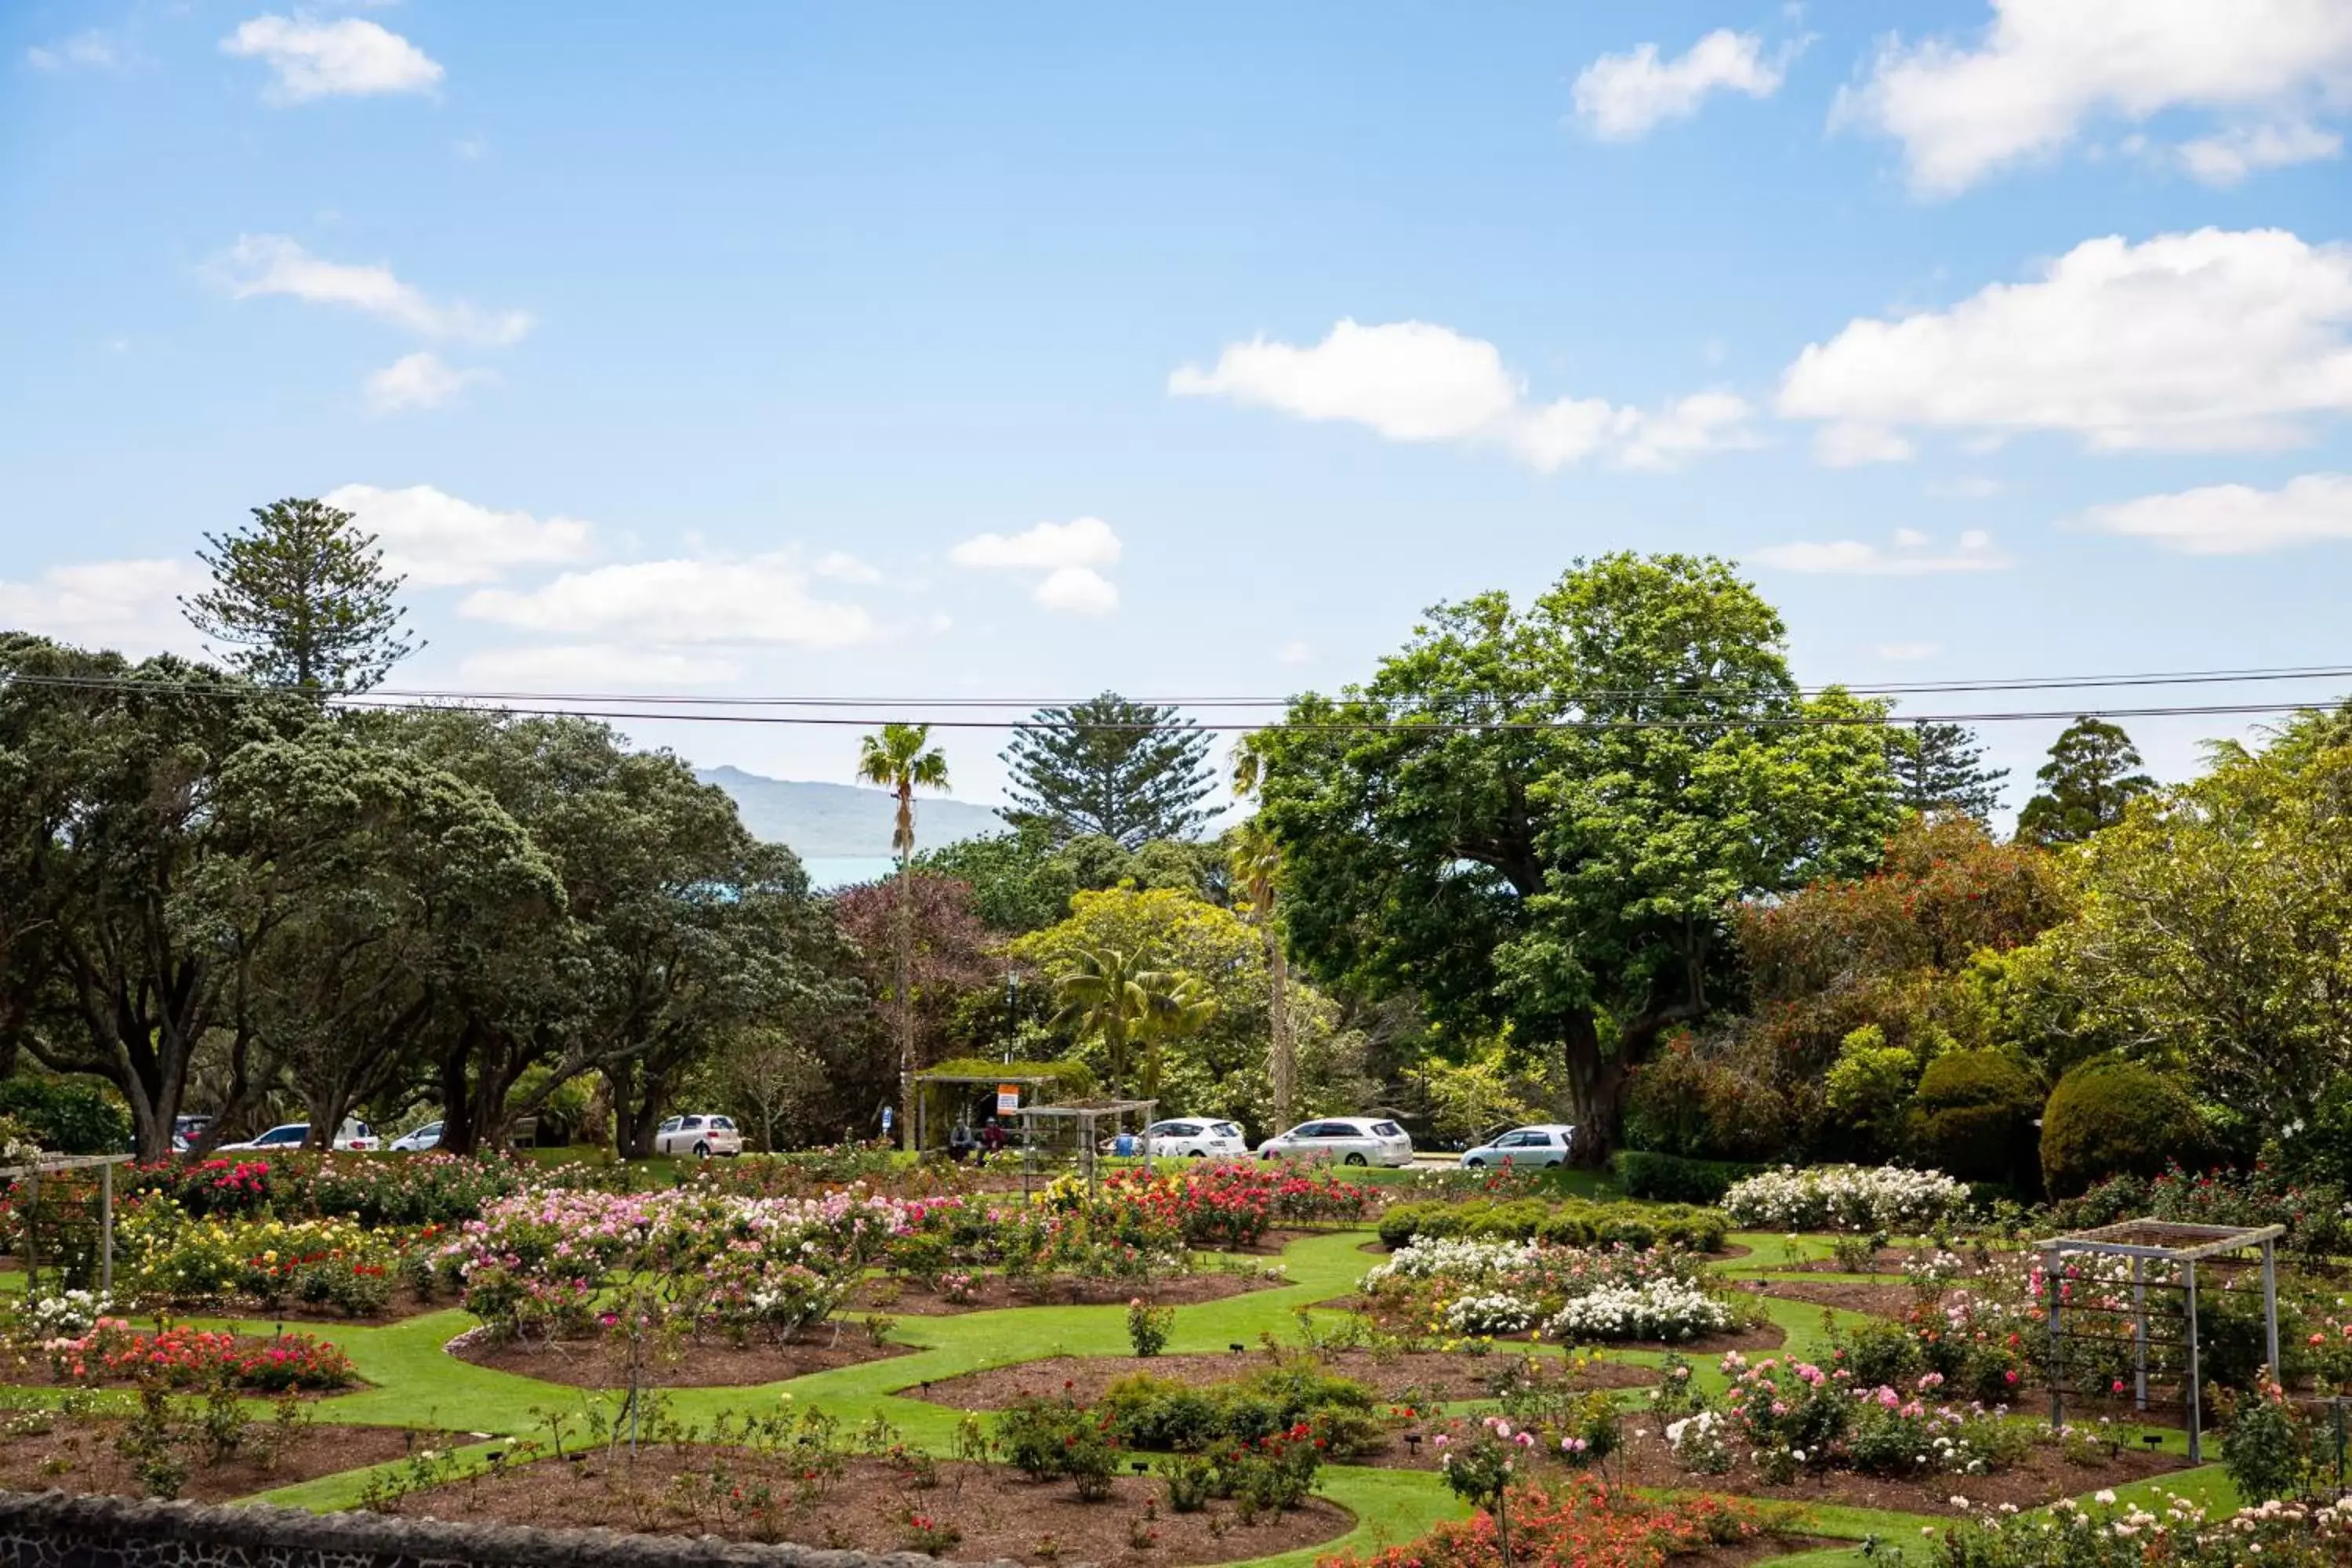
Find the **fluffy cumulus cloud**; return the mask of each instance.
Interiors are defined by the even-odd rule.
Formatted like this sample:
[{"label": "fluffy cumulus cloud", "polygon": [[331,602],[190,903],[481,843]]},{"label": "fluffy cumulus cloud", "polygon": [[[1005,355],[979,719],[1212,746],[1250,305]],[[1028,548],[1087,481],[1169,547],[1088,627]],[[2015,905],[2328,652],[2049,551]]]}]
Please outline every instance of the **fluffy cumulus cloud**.
[{"label": "fluffy cumulus cloud", "polygon": [[781,552],[740,560],[686,558],[619,563],[565,574],[533,590],[482,589],[466,596],[459,612],[470,618],[527,630],[556,633],[577,643],[685,650],[730,645],[835,648],[869,641],[877,633],[875,622],[864,606],[819,597],[813,591],[813,574],[793,552]]},{"label": "fluffy cumulus cloud", "polygon": [[531,316],[521,310],[483,310],[463,301],[437,301],[398,278],[387,265],[338,263],[320,258],[289,237],[247,234],[206,268],[212,279],[236,299],[279,296],[357,310],[421,336],[495,344],[513,343],[530,331]]},{"label": "fluffy cumulus cloud", "polygon": [[1631,467],[1663,468],[1699,452],[1755,444],[1746,403],[1728,393],[1700,394],[1654,412],[1617,406],[1601,398],[1532,400],[1524,379],[1507,368],[1495,345],[1429,322],[1410,321],[1367,326],[1342,319],[1321,342],[1305,347],[1262,338],[1226,346],[1213,367],[1183,366],[1169,378],[1171,395],[1218,396],[1311,420],[1355,422],[1392,441],[1463,443],[1500,447],[1544,473],[1604,452]]},{"label": "fluffy cumulus cloud", "polygon": [[445,69],[410,41],[373,21],[353,17],[323,20],[310,17],[264,15],[245,21],[219,45],[225,55],[263,61],[274,72],[268,96],[277,102],[298,103],[325,97],[429,92],[443,79]]},{"label": "fluffy cumulus cloud", "polygon": [[963,567],[1040,573],[1032,597],[1041,607],[1062,613],[1098,616],[1115,611],[1119,602],[1118,588],[1100,570],[1117,564],[1123,547],[1112,527],[1098,518],[1082,517],[1065,523],[1045,521],[1017,534],[984,532],[957,543],[950,552],[950,561]]},{"label": "fluffy cumulus cloud", "polygon": [[1759,99],[1774,94],[1784,81],[1787,55],[1767,59],[1760,36],[1718,29],[1706,35],[1677,58],[1664,59],[1655,43],[1643,43],[1629,53],[1601,56],[1579,75],[1572,89],[1577,116],[1593,134],[1606,141],[1639,139],[1664,121],[1693,117],[1710,94],[1734,91]]},{"label": "fluffy cumulus cloud", "polygon": [[421,351],[405,355],[367,377],[362,388],[369,407],[376,413],[388,414],[438,407],[455,400],[468,387],[496,381],[495,374],[484,369],[451,367],[432,353]]},{"label": "fluffy cumulus cloud", "polygon": [[525,511],[496,510],[455,497],[427,484],[394,489],[347,483],[320,498],[328,504],[352,514],[362,527],[378,536],[388,568],[406,575],[412,584],[429,588],[493,582],[513,567],[562,563],[583,559],[591,553],[593,530],[587,521],[559,516],[539,519]]},{"label": "fluffy cumulus cloud", "polygon": [[1860,86],[1841,96],[1835,119],[1880,130],[1903,142],[1914,188],[1926,195],[1950,195],[2008,165],[2056,153],[2101,117],[2136,123],[2183,110],[2220,116],[2221,132],[2179,149],[2185,166],[2201,177],[2227,182],[2260,165],[2335,155],[2341,143],[2312,121],[2352,100],[2352,7],[2340,0],[1992,0],[1992,16],[1979,37],[1887,43]]},{"label": "fluffy cumulus cloud", "polygon": [[2319,473],[2298,477],[2277,489],[2262,489],[2241,484],[2221,484],[2094,508],[2081,517],[2079,525],[2100,531],[2145,540],[2169,551],[2194,555],[2251,554],[2315,542],[2352,540],[2352,474]]},{"label": "fluffy cumulus cloud", "polygon": [[1948,309],[1852,322],[1829,342],[1809,345],[1784,374],[1776,404],[1782,416],[1831,422],[1831,458],[1896,454],[1898,426],[1943,427],[1986,438],[2025,430],[2069,433],[2097,449],[2227,450],[2279,448],[2307,438],[2311,416],[2352,413],[2352,244],[2310,245],[2288,231],[2207,229],[2131,243],[2116,236],[2082,242],[2026,282],[1994,285]]},{"label": "fluffy cumulus cloud", "polygon": [[0,579],[0,626],[86,647],[116,649],[133,658],[163,650],[195,657],[204,652],[201,640],[184,618],[178,601],[181,595],[200,593],[209,584],[209,577],[193,559],[134,559],[57,565],[29,580]]},{"label": "fluffy cumulus cloud", "polygon": [[1886,545],[1851,540],[1822,542],[1799,542],[1760,548],[1749,552],[1749,560],[1777,570],[1811,574],[1889,576],[1906,576],[2006,570],[2014,563],[1996,548],[1989,533],[1973,530],[1960,533],[1956,548],[1938,551],[1930,536],[1915,530],[1899,529]]}]

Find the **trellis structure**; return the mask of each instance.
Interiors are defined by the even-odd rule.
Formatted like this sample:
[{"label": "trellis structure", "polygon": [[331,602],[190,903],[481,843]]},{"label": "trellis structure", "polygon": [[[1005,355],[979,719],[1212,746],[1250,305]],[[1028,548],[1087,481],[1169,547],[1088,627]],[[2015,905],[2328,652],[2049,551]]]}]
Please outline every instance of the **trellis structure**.
[{"label": "trellis structure", "polygon": [[38,1247],[38,1210],[42,1178],[94,1169],[99,1172],[99,1293],[110,1294],[113,1270],[114,1167],[134,1160],[132,1153],[103,1155],[50,1155],[25,1164],[0,1169],[0,1181],[22,1184],[25,1234],[27,1255],[22,1259],[28,1294],[37,1292],[40,1264]]},{"label": "trellis structure", "polygon": [[[2053,1426],[2063,1426],[2067,1363],[2064,1352],[2070,1325],[2079,1319],[2129,1319],[2130,1333],[2074,1331],[2078,1342],[2128,1343],[2132,1348],[2133,1399],[2137,1411],[2149,1408],[2149,1351],[2179,1349],[2189,1459],[2201,1461],[2201,1384],[2198,1321],[2199,1265],[2243,1268],[2247,1252],[2259,1250],[2268,1363],[2276,1377],[2280,1356],[2275,1266],[2275,1245],[2285,1230],[2282,1225],[2250,1227],[2194,1224],[2143,1217],[2036,1242],[2043,1265],[2043,1287],[2052,1354],[2048,1376]],[[2085,1257],[2130,1260],[2128,1304],[2068,1298],[2066,1258]],[[2149,1291],[2180,1291],[2182,1336],[2179,1341],[2150,1336]]]},{"label": "trellis structure", "polygon": [[1084,1173],[1090,1195],[1099,1193],[1098,1145],[1102,1122],[1108,1120],[1114,1135],[1124,1126],[1127,1117],[1134,1116],[1137,1138],[1147,1173],[1151,1168],[1150,1139],[1147,1131],[1156,1113],[1157,1100],[1110,1100],[1071,1105],[1024,1106],[1019,1112],[1023,1126],[1024,1194],[1031,1184],[1041,1127],[1071,1126],[1076,1131],[1077,1165]]}]

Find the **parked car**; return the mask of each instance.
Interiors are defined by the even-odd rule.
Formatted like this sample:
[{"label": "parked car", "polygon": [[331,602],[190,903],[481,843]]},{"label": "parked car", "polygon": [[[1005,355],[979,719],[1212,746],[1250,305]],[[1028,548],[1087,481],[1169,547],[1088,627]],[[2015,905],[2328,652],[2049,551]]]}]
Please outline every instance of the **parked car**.
[{"label": "parked car", "polygon": [[1555,1166],[1564,1164],[1573,1152],[1576,1128],[1566,1124],[1533,1124],[1507,1131],[1460,1154],[1458,1163],[1466,1169],[1496,1166]]},{"label": "parked car", "polygon": [[[244,1152],[260,1151],[291,1152],[301,1147],[308,1139],[310,1129],[308,1122],[280,1124],[248,1141],[220,1145],[216,1152]],[[345,1119],[332,1141],[333,1149],[340,1152],[370,1152],[380,1148],[380,1142],[371,1126],[355,1119]]]},{"label": "parked car", "polygon": [[1262,1142],[1256,1152],[1260,1159],[1310,1159],[1352,1165],[1408,1166],[1413,1162],[1413,1148],[1409,1135],[1394,1121],[1369,1118],[1331,1118],[1307,1121]]},{"label": "parked car", "polygon": [[730,1117],[710,1115],[687,1115],[670,1118],[657,1127],[653,1142],[653,1152],[658,1155],[692,1155],[698,1158],[741,1154],[743,1144],[742,1135]]},{"label": "parked car", "polygon": [[441,1140],[444,1124],[442,1121],[435,1121],[423,1125],[394,1140],[387,1147],[394,1152],[425,1152],[436,1149]]},{"label": "parked car", "polygon": [[187,1114],[175,1117],[172,1137],[172,1145],[174,1152],[185,1153],[210,1128],[215,1118],[207,1114]]},{"label": "parked car", "polygon": [[1234,1121],[1179,1119],[1154,1122],[1146,1131],[1150,1153],[1155,1157],[1215,1158],[1241,1159],[1250,1152],[1242,1127]]}]

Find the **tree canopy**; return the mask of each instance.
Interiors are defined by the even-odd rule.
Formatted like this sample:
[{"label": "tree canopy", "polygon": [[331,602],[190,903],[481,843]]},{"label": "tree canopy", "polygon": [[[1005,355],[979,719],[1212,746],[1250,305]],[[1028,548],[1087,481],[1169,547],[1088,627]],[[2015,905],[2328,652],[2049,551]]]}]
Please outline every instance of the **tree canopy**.
[{"label": "tree canopy", "polygon": [[1211,815],[1202,805],[1213,789],[1213,774],[1206,761],[1210,738],[1175,708],[1138,703],[1108,691],[1080,703],[1038,710],[1003,754],[1009,768],[1014,822],[1045,826],[1058,837],[1098,834],[1132,851],[1151,841],[1192,838]]},{"label": "tree canopy", "polygon": [[198,553],[214,576],[213,587],[181,602],[188,620],[206,637],[229,647],[232,667],[260,682],[328,692],[362,692],[380,683],[392,666],[415,649],[400,626],[404,615],[395,597],[404,578],[386,573],[375,536],[360,531],[352,516],[315,500],[289,499],[252,510],[253,523],[235,534],[205,536],[209,550]]},{"label": "tree canopy", "polygon": [[1727,564],[1710,558],[1617,554],[1578,564],[1522,613],[1499,593],[1442,607],[1364,686],[1294,701],[1284,724],[1260,736],[1263,816],[1285,851],[1286,910],[1293,950],[1318,974],[1368,991],[1416,991],[1440,1023],[1473,1035],[1506,1028],[1520,1048],[1559,1053],[1595,1158],[1613,1143],[1625,1077],[1668,1027],[1703,1016],[1727,974],[1727,910],[1737,900],[1866,868],[1895,820],[1894,786],[1873,711],[1837,690],[1805,699],[1787,668],[1780,619]]},{"label": "tree canopy", "polygon": [[2027,841],[2048,844],[2079,842],[2120,822],[2130,802],[2156,790],[2155,780],[2139,771],[2143,759],[2122,728],[2101,720],[2082,717],[2062,732],[2035,776],[2042,787],[2021,811],[2017,837]]},{"label": "tree canopy", "polygon": [[2002,784],[2010,770],[1987,766],[1982,744],[1974,732],[1963,725],[1948,722],[1891,723],[1887,732],[1889,759],[1895,779],[1900,805],[1914,812],[1957,811],[1981,821],[1989,821],[2000,811]]}]

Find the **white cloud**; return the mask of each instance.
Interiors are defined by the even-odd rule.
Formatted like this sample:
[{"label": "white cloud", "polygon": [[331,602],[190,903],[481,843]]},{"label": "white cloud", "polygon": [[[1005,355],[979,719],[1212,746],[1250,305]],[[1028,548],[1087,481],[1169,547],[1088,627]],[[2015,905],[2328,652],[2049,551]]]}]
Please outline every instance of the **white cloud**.
[{"label": "white cloud", "polygon": [[625,690],[648,690],[711,686],[735,679],[743,672],[739,663],[727,658],[622,645],[597,644],[488,648],[467,655],[460,664],[460,678],[472,682],[538,690],[578,690],[593,688]]},{"label": "white cloud", "polygon": [[1925,488],[1929,496],[1939,499],[1984,500],[2000,493],[2004,489],[2000,481],[1987,476],[1970,475],[1948,479],[1930,481]]},{"label": "white cloud", "polygon": [[[1974,47],[1945,39],[1885,45],[1863,86],[1842,94],[1832,121],[1859,121],[1903,142],[1915,190],[1930,195],[1951,195],[2007,164],[2059,152],[2096,115],[2139,122],[2172,110],[2200,110],[2223,115],[2226,131],[2237,125],[2293,122],[2313,107],[2352,100],[2352,8],[2338,0],[1993,0],[1993,19]],[[2308,138],[2272,143],[2273,161],[2334,154]]]},{"label": "white cloud", "polygon": [[199,594],[211,584],[208,574],[192,559],[146,559],[75,563],[52,567],[29,582],[0,579],[0,627],[32,632],[79,646],[117,649],[134,658],[164,650],[194,657],[203,654],[203,641],[186,621],[177,602],[179,595]]},{"label": "white cloud", "polygon": [[1089,566],[1068,565],[1055,568],[1039,583],[1032,595],[1036,603],[1046,609],[1066,613],[1096,616],[1109,614],[1118,606],[1119,594],[1116,585]]},{"label": "white cloud", "polygon": [[1886,660],[1908,662],[1931,658],[1942,651],[1941,645],[1927,642],[1898,642],[1877,645],[1874,651],[1880,658]]},{"label": "white cloud", "polygon": [[499,578],[509,567],[577,561],[591,553],[593,529],[586,521],[560,516],[541,521],[521,510],[497,510],[452,496],[426,484],[391,489],[349,483],[320,498],[329,505],[351,513],[362,527],[378,536],[389,568],[406,574],[412,584],[428,587],[485,583]]},{"label": "white cloud", "polygon": [[1953,552],[1935,553],[1929,537],[1913,529],[1895,530],[1890,548],[1853,540],[1825,542],[1799,542],[1759,548],[1749,552],[1749,558],[1765,566],[1808,574],[1903,576],[2006,570],[2014,563],[1995,548],[1989,533],[1972,530],[1962,532]]},{"label": "white cloud", "polygon": [[2228,231],[2210,228],[2129,244],[2118,236],[2084,241],[2026,282],[1992,285],[1953,307],[1891,320],[1855,320],[1827,342],[1809,345],[1785,372],[1775,405],[1783,416],[1885,428],[1909,426],[1958,429],[1990,441],[2022,429],[2074,433],[2095,449],[2274,449],[2305,438],[2303,416],[2352,412],[2352,244],[2310,245],[2286,230]]},{"label": "white cloud", "polygon": [[811,575],[793,552],[783,552],[739,560],[688,558],[624,563],[564,574],[536,590],[480,589],[462,601],[460,613],[471,618],[603,643],[683,647],[715,645],[778,646],[831,648],[867,642],[877,634],[874,620],[861,605],[816,598],[810,591]]},{"label": "white cloud", "polygon": [[811,567],[812,574],[821,578],[866,585],[880,584],[886,579],[879,570],[849,552],[836,550],[819,556]]},{"label": "white cloud", "polygon": [[2184,167],[2196,178],[2213,185],[2232,185],[2257,170],[2339,156],[2343,137],[2300,120],[2284,122],[2237,126],[2183,143],[2178,151]]},{"label": "white cloud", "polygon": [[1053,569],[1069,566],[1101,567],[1118,563],[1123,545],[1108,523],[1096,517],[1081,517],[1066,523],[1041,522],[1015,536],[985,531],[953,546],[949,557],[955,564],[978,568]]},{"label": "white cloud", "polygon": [[1745,403],[1727,393],[1697,394],[1654,414],[1593,398],[1530,402],[1524,379],[1507,368],[1496,345],[1428,322],[1410,321],[1365,326],[1343,318],[1320,343],[1306,347],[1260,338],[1227,346],[1209,371],[1187,364],[1170,375],[1171,396],[1219,396],[1316,421],[1340,420],[1364,425],[1389,440],[1410,443],[1454,442],[1501,447],[1539,471],[1548,472],[1605,450],[1630,467],[1659,468],[1697,452],[1755,444]]},{"label": "white cloud", "polygon": [[1284,644],[1276,650],[1275,656],[1276,662],[1287,666],[1297,666],[1312,662],[1317,656],[1313,647],[1303,640],[1294,639]]},{"label": "white cloud", "polygon": [[443,79],[444,68],[406,39],[372,21],[348,16],[332,21],[265,15],[244,21],[219,47],[223,53],[238,58],[261,59],[277,74],[268,96],[277,102],[296,103],[324,97],[429,92]]},{"label": "white cloud", "polygon": [[485,369],[450,367],[431,352],[415,352],[368,375],[363,391],[370,409],[385,414],[436,407],[454,400],[469,385],[493,384],[495,374]]},{"label": "white cloud", "polygon": [[247,234],[207,268],[208,274],[235,299],[282,296],[358,310],[425,337],[502,344],[520,341],[533,324],[528,311],[485,311],[465,302],[437,303],[395,276],[388,266],[341,264],[320,258],[289,237]]},{"label": "white cloud", "polygon": [[25,58],[36,69],[54,73],[78,68],[111,69],[121,64],[121,53],[111,37],[93,28],[49,45],[27,47]]},{"label": "white cloud", "polygon": [[2217,485],[2092,508],[2079,519],[2080,525],[2096,531],[2146,540],[2166,550],[2190,555],[2251,554],[2320,542],[2352,540],[2352,473],[2318,473],[2298,477],[2276,490],[2264,490],[2241,484]]},{"label": "white cloud", "polygon": [[1706,35],[1677,58],[1662,62],[1658,45],[1644,42],[1628,54],[1601,56],[1579,76],[1572,89],[1577,112],[1595,136],[1610,141],[1637,140],[1664,121],[1694,116],[1709,93],[1736,90],[1761,100],[1776,92],[1784,79],[1787,57],[1767,61],[1759,36],[1718,29]]}]

